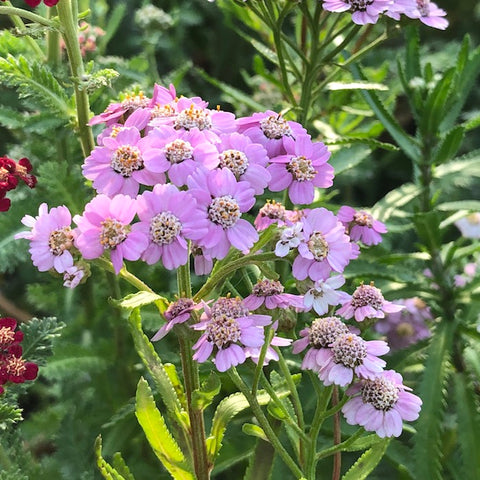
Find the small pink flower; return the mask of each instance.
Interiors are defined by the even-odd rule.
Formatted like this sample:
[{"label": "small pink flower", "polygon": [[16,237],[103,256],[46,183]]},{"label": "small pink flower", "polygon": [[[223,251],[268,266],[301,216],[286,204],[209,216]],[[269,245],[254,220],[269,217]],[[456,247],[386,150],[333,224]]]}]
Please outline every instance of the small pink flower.
[{"label": "small pink flower", "polygon": [[30,252],[33,264],[41,271],[47,271],[53,268],[58,272],[62,273],[68,268],[73,266],[73,258],[71,252],[74,242],[74,232],[71,228],[71,215],[67,207],[63,206],[52,208],[49,213],[47,204],[43,203],[39,208],[39,215],[34,218],[28,215],[22,218],[22,223],[31,228],[31,232],[22,232],[15,235],[15,239],[25,238],[30,240]]},{"label": "small pink flower", "polygon": [[394,436],[398,437],[402,432],[402,420],[413,421],[418,418],[422,403],[419,397],[407,391],[412,389],[405,386],[401,375],[391,369],[383,372],[373,379],[362,379],[347,390],[347,395],[353,395],[341,409],[349,425],[361,425],[368,431],[373,431],[381,438]]},{"label": "small pink flower", "polygon": [[352,13],[352,21],[357,24],[362,25],[370,23],[373,24],[378,21],[380,14],[386,11],[393,2],[393,0],[324,0],[323,4],[323,8],[328,11],[337,12],[342,12],[350,10]]},{"label": "small pink flower", "polygon": [[314,201],[315,188],[327,188],[333,184],[334,170],[327,162],[331,155],[326,146],[320,142],[312,142],[309,135],[298,135],[295,140],[288,138],[283,141],[286,153],[272,158],[268,171],[272,177],[269,183],[269,189],[275,192],[287,189],[291,201],[296,204],[310,204]]},{"label": "small pink flower", "polygon": [[427,26],[443,30],[448,27],[449,23],[444,17],[447,15],[446,11],[438,7],[435,3],[428,0],[394,0],[394,2],[389,8],[387,15],[397,20],[398,20],[401,13],[412,19],[418,19]]},{"label": "small pink flower", "polygon": [[75,245],[85,259],[94,259],[100,257],[104,252],[109,251],[114,270],[118,274],[122,267],[123,259],[132,260],[138,260],[148,245],[148,239],[141,230],[142,227],[137,224],[130,225],[136,213],[136,201],[129,196],[120,194],[110,198],[105,195],[99,195],[86,205],[82,216],[76,215],[74,221],[78,227],[78,236],[75,241]]},{"label": "small pink flower", "polygon": [[319,280],[314,282],[314,286],[307,291],[304,296],[304,310],[308,311],[312,309],[319,315],[323,315],[327,313],[330,306],[338,305],[346,301],[351,297],[345,292],[336,290],[346,282],[342,275],[335,275],[324,281]]},{"label": "small pink flower", "polygon": [[385,234],[387,230],[386,226],[381,222],[374,219],[371,215],[364,211],[357,211],[353,208],[348,206],[342,206],[336,215],[344,225],[347,231],[347,233],[353,241],[360,241],[366,245],[376,245],[382,241],[381,234]]},{"label": "small pink flower", "polygon": [[273,200],[267,200],[264,206],[260,208],[258,215],[255,219],[254,224],[258,231],[264,230],[274,223],[277,223],[278,226],[283,226],[288,222],[287,211],[284,206],[280,203]]},{"label": "small pink flower", "polygon": [[76,265],[73,265],[65,270],[63,277],[64,282],[63,285],[68,288],[72,289],[79,285],[81,281],[85,276],[85,270]]},{"label": "small pink flower", "polygon": [[191,327],[204,332],[192,348],[197,351],[192,358],[200,363],[205,362],[213,352],[214,362],[219,372],[223,372],[234,366],[246,362],[246,347],[260,348],[265,341],[263,327],[271,323],[271,316],[250,314],[248,309],[242,303],[240,299],[228,298],[221,298],[210,308],[206,306],[200,322]]},{"label": "small pink flower", "polygon": [[405,307],[385,300],[380,290],[372,284],[366,285],[361,284],[354,292],[350,300],[343,305],[336,313],[347,319],[354,317],[356,321],[361,322],[366,318],[384,318],[385,313],[393,313],[401,311]]},{"label": "small pink flower", "polygon": [[345,333],[340,335],[330,344],[330,348],[323,351],[324,354],[322,360],[325,362],[319,372],[319,378],[327,385],[335,384],[341,386],[345,386],[349,384],[353,381],[354,374],[361,378],[365,378],[372,379],[382,372],[387,362],[377,357],[387,353],[389,348],[386,342],[378,340],[366,341],[359,336],[352,333]]},{"label": "small pink flower", "polygon": [[278,281],[267,279],[259,280],[253,288],[252,293],[243,300],[244,305],[252,311],[257,309],[264,304],[267,309],[284,308],[292,307],[297,308],[303,308],[303,298],[298,295],[284,293],[284,286]]},{"label": "small pink flower", "polygon": [[[292,340],[287,338],[281,337],[274,335],[270,343],[267,348],[263,364],[264,366],[268,364],[271,360],[278,361],[279,359],[278,353],[276,351],[273,347],[275,346],[279,347],[288,346],[292,343]],[[258,364],[263,346],[259,347],[245,347],[245,353],[247,358],[251,358],[254,363]],[[278,326],[278,321],[271,326],[276,333]]]}]

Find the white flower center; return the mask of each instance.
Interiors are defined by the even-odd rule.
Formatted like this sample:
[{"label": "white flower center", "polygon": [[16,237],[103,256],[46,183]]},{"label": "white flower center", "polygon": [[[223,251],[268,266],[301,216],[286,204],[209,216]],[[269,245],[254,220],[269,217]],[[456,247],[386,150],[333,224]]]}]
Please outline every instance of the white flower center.
[{"label": "white flower center", "polygon": [[327,242],[325,238],[321,232],[313,232],[308,241],[307,245],[309,250],[313,254],[315,261],[323,261],[328,255],[329,251],[329,247]]},{"label": "white flower center", "polygon": [[362,399],[364,403],[369,403],[374,406],[377,410],[388,411],[395,405],[399,397],[399,389],[394,383],[382,377],[378,377],[372,380],[365,380],[361,390]]},{"label": "white flower center", "polygon": [[0,330],[0,347],[2,348],[9,345],[10,344],[14,341],[15,335],[14,330],[8,327],[1,327]]},{"label": "white flower center", "polygon": [[197,108],[192,104],[189,109],[186,109],[182,111],[176,116],[174,124],[174,128],[177,129],[183,128],[187,130],[190,130],[196,127],[200,130],[209,129],[212,127],[212,123],[209,112],[203,109]]},{"label": "white flower center", "polygon": [[363,307],[369,305],[378,310],[382,308],[384,302],[384,298],[380,290],[372,285],[360,285],[355,291],[352,296],[351,305],[355,308]]},{"label": "white flower center", "polygon": [[185,160],[193,158],[193,152],[194,150],[190,143],[180,139],[177,139],[172,142],[168,143],[164,148],[165,155],[168,161],[173,164],[181,163]]},{"label": "white flower center", "polygon": [[127,94],[125,98],[121,103],[123,107],[130,109],[136,109],[148,106],[150,99],[145,96],[143,92],[139,92],[138,94]]},{"label": "white flower center", "polygon": [[265,279],[258,282],[253,288],[252,292],[255,296],[262,297],[271,296],[280,294],[284,292],[284,286],[278,281],[267,279]]},{"label": "white flower center", "polygon": [[372,227],[373,223],[373,219],[371,215],[363,211],[362,211],[354,213],[353,221],[357,224],[361,226],[366,226],[370,228]]},{"label": "white flower center", "polygon": [[334,360],[335,363],[340,363],[349,368],[354,368],[362,363],[367,354],[366,347],[366,342],[360,337],[351,333],[344,333],[337,337],[331,346]]},{"label": "white flower center", "polygon": [[348,333],[348,327],[337,317],[327,317],[316,319],[312,322],[309,333],[309,345],[317,349],[328,347],[332,343],[342,334]]},{"label": "white flower center", "polygon": [[140,151],[136,146],[126,145],[121,145],[114,153],[111,160],[111,166],[114,171],[126,178],[130,177],[133,172],[144,168],[143,159]]},{"label": "white flower center", "polygon": [[158,104],[156,104],[151,111],[151,118],[163,118],[170,117],[175,115],[175,109],[169,104],[164,105]]},{"label": "white flower center", "polygon": [[178,218],[170,212],[162,212],[152,217],[150,224],[150,237],[153,242],[160,245],[171,244],[179,234],[182,228],[182,225]]},{"label": "white flower center", "polygon": [[52,231],[49,238],[48,243],[49,248],[51,253],[56,256],[60,256],[65,250],[69,250],[73,245],[73,235],[69,226],[66,226],[60,229]]},{"label": "white flower center", "polygon": [[233,318],[225,315],[215,316],[207,325],[206,332],[208,340],[213,343],[219,348],[226,348],[233,343],[237,342],[241,335],[241,331],[237,321]]},{"label": "white flower center", "polygon": [[267,117],[260,121],[260,126],[265,136],[270,139],[280,139],[284,136],[292,136],[292,131],[287,121],[280,115],[271,115]]},{"label": "white flower center", "polygon": [[304,156],[298,156],[296,157],[292,157],[286,168],[289,173],[291,173],[296,181],[309,181],[313,179],[318,172],[312,167],[312,161]]},{"label": "white flower center", "polygon": [[212,318],[220,317],[225,316],[233,318],[238,318],[246,316],[249,314],[248,308],[244,306],[241,299],[237,297],[233,298],[229,297],[221,297],[211,306],[211,314]]},{"label": "white flower center", "polygon": [[125,241],[131,229],[130,225],[125,225],[115,219],[108,218],[101,222],[102,229],[100,235],[100,242],[102,246],[106,249],[113,249],[124,241]]},{"label": "white flower center", "polygon": [[236,224],[241,215],[240,209],[237,201],[230,195],[225,195],[223,196],[214,198],[208,208],[208,216],[211,221],[221,226],[225,229],[231,227]]},{"label": "white flower center", "polygon": [[230,149],[226,150],[219,154],[219,166],[222,168],[227,168],[232,171],[232,172],[238,180],[240,176],[245,173],[249,165],[248,159],[244,152],[237,150]]}]

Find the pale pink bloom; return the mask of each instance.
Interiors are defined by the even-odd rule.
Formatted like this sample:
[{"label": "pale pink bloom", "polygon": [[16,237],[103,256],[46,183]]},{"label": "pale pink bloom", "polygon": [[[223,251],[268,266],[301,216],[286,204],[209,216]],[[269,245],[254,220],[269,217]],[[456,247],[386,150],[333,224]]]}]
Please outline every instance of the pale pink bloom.
[{"label": "pale pink bloom", "polygon": [[290,227],[286,227],[281,230],[281,235],[280,239],[276,244],[275,251],[275,255],[279,257],[285,257],[289,253],[292,248],[298,247],[303,239],[303,225],[299,222]]},{"label": "pale pink bloom", "polygon": [[85,276],[85,270],[77,265],[73,265],[65,270],[63,277],[64,282],[63,284],[65,287],[73,289],[78,285]]},{"label": "pale pink bloom", "polygon": [[455,222],[455,224],[465,238],[478,239],[480,238],[480,212],[476,212],[468,215]]},{"label": "pale pink bloom", "polygon": [[355,291],[352,296],[336,313],[347,319],[354,317],[356,321],[361,322],[366,318],[384,318],[385,313],[393,313],[401,311],[405,307],[385,300],[380,290],[372,284],[366,285],[361,284]]},{"label": "pale pink bloom", "polygon": [[71,228],[72,218],[70,212],[66,206],[55,207],[48,211],[48,205],[44,202],[39,208],[39,214],[36,218],[29,215],[23,217],[22,223],[31,228],[31,232],[21,232],[15,235],[15,239],[24,238],[30,240],[30,246],[29,251],[34,265],[41,271],[46,271],[53,269],[62,274],[68,268],[73,266],[73,258],[70,250],[72,249],[74,241],[75,233]]},{"label": "pale pink bloom", "polygon": [[254,224],[258,231],[264,230],[274,223],[277,223],[278,226],[283,226],[288,222],[287,211],[284,206],[280,203],[273,200],[268,200],[263,207],[261,207],[257,216],[254,221]]},{"label": "pale pink bloom", "polygon": [[[278,361],[279,359],[278,353],[276,351],[273,346],[281,347],[285,346],[289,346],[292,342],[292,340],[287,338],[281,337],[274,335],[270,343],[267,348],[266,353],[263,364],[264,366],[268,364],[271,360]],[[263,346],[261,347],[245,347],[245,353],[247,358],[251,358],[256,364],[258,364],[259,359]],[[278,327],[278,321],[271,325],[275,332]]]},{"label": "pale pink bloom", "polygon": [[305,311],[314,310],[318,315],[322,315],[328,312],[330,306],[342,304],[351,297],[345,292],[336,290],[339,288],[346,282],[342,275],[335,275],[323,281],[321,280],[315,281],[314,286],[307,291],[304,296],[304,307]]},{"label": "pale pink bloom", "polygon": [[401,13],[412,19],[418,19],[427,26],[443,30],[448,27],[449,23],[444,17],[447,15],[446,11],[438,7],[435,3],[428,0],[394,0],[393,4],[389,6],[389,10],[385,13],[398,21]]},{"label": "pale pink bloom", "polygon": [[148,240],[137,224],[130,225],[136,213],[136,200],[126,195],[120,194],[110,198],[105,195],[99,195],[86,205],[82,216],[76,215],[74,221],[78,227],[78,235],[75,241],[75,245],[85,259],[96,259],[108,251],[116,274],[118,274],[122,267],[123,259],[132,260],[138,260],[148,245]]},{"label": "pale pink bloom", "polygon": [[194,271],[196,275],[208,275],[212,271],[213,265],[213,257],[209,254],[204,252],[204,249],[192,242],[191,247],[191,252],[193,257],[194,265]]},{"label": "pale pink bloom", "polygon": [[348,385],[353,381],[354,373],[357,377],[372,379],[382,372],[387,362],[377,357],[388,353],[389,348],[386,342],[379,340],[366,341],[359,336],[352,333],[345,333],[339,335],[330,345],[330,349],[322,349],[320,361],[323,365],[318,373],[320,378],[327,386],[333,384],[344,386]]},{"label": "pale pink bloom", "polygon": [[326,11],[337,12],[352,11],[352,21],[357,24],[362,25],[370,23],[373,24],[378,21],[380,14],[386,11],[393,2],[393,0],[324,0],[323,7]]},{"label": "pale pink bloom", "polygon": [[381,235],[387,232],[386,226],[381,222],[375,219],[369,214],[363,210],[357,211],[353,208],[349,206],[342,206],[338,211],[337,216],[344,225],[348,234],[353,241],[360,241],[366,245],[376,245],[382,241]]},{"label": "pale pink bloom", "polygon": [[353,425],[362,425],[366,431],[373,431],[381,438],[394,436],[398,437],[402,433],[403,425],[403,420],[413,421],[418,418],[422,403],[419,397],[409,392],[410,388],[404,385],[402,376],[393,370],[389,370],[381,373],[373,379],[362,379],[347,390],[347,395],[353,395],[341,409],[348,424]]},{"label": "pale pink bloom", "polygon": [[292,307],[297,308],[303,308],[303,297],[298,295],[284,293],[284,286],[278,281],[268,279],[259,280],[254,286],[252,293],[243,300],[243,304],[252,311],[257,309],[264,304],[267,309],[284,308]]}]

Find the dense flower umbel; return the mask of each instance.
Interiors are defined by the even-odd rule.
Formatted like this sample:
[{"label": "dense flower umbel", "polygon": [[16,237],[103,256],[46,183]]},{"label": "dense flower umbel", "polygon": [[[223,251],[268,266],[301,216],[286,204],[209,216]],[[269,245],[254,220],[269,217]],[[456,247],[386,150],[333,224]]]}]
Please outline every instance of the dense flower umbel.
[{"label": "dense flower umbel", "polygon": [[315,319],[310,326],[300,331],[300,339],[293,342],[293,354],[299,353],[307,348],[309,348],[302,362],[302,368],[319,372],[321,368],[325,365],[326,360],[324,350],[328,350],[337,337],[341,335],[349,332],[348,327],[342,322],[340,318],[334,316]]},{"label": "dense flower umbel", "polygon": [[143,228],[138,224],[130,225],[136,213],[136,201],[128,196],[124,195],[117,195],[111,199],[105,195],[99,195],[86,205],[82,216],[76,215],[74,221],[78,227],[78,235],[74,243],[85,259],[94,259],[99,257],[105,252],[109,250],[114,270],[118,274],[122,266],[123,259],[132,260],[138,260],[148,245],[148,239],[141,230]]},{"label": "dense flower umbel", "polygon": [[19,179],[21,180],[31,188],[35,187],[37,180],[35,176],[31,174],[32,166],[27,158],[23,158],[16,162],[12,159],[8,157],[0,157],[0,212],[10,210],[11,202],[6,196],[7,192],[16,188],[18,184]]},{"label": "dense flower umbel", "polygon": [[47,271],[53,268],[61,274],[74,265],[71,250],[74,245],[75,232],[71,228],[71,224],[72,220],[70,212],[66,206],[54,207],[49,212],[47,203],[42,203],[39,208],[39,215],[35,218],[29,215],[23,217],[22,223],[32,229],[28,232],[22,232],[15,235],[15,239],[24,238],[30,240],[30,252],[33,264],[41,271]]},{"label": "dense flower umbel", "polygon": [[366,245],[376,245],[382,241],[381,235],[387,232],[386,226],[381,222],[374,219],[371,215],[364,211],[357,211],[353,208],[348,206],[342,206],[336,215],[344,225],[350,238],[355,241],[360,241]]},{"label": "dense flower umbel", "polygon": [[268,187],[272,191],[281,191],[288,189],[289,199],[296,204],[310,204],[314,199],[315,187],[327,188],[333,184],[334,170],[327,162],[330,157],[330,153],[325,145],[320,142],[312,142],[309,135],[300,134],[294,139],[290,137],[286,138],[283,143],[286,153],[272,158],[268,171],[272,177]]},{"label": "dense flower umbel", "polygon": [[323,349],[317,356],[317,361],[320,354],[323,365],[319,372],[319,378],[327,385],[335,384],[341,386],[346,386],[352,382],[354,374],[361,378],[366,378],[373,379],[382,371],[386,364],[386,362],[377,356],[387,354],[389,348],[386,342],[379,340],[366,341],[359,336],[352,333],[345,333],[338,336],[330,345],[330,349]]},{"label": "dense flower umbel", "polygon": [[398,305],[402,305],[405,307],[402,311],[387,314],[384,318],[375,323],[374,327],[377,332],[385,335],[392,350],[397,350],[408,346],[430,336],[431,332],[426,322],[434,319],[429,308],[424,301],[417,297],[410,298],[396,301]]},{"label": "dense flower umbel", "polygon": [[401,311],[404,307],[385,300],[380,290],[371,283],[370,285],[360,285],[353,294],[350,300],[343,305],[336,313],[347,319],[354,317],[356,321],[361,322],[366,318],[384,318],[385,313],[392,313]]},{"label": "dense flower umbel", "polygon": [[406,390],[412,390],[405,386],[401,375],[393,370],[388,370],[371,379],[363,379],[351,386],[346,393],[353,396],[341,409],[349,425],[361,425],[368,431],[373,431],[381,438],[393,436],[397,437],[402,433],[402,420],[413,421],[418,418],[422,403],[421,399]]},{"label": "dense flower umbel", "polygon": [[249,310],[243,305],[240,299],[234,298],[221,298],[210,307],[206,306],[199,322],[191,327],[204,332],[192,348],[196,351],[193,357],[197,362],[204,363],[213,352],[214,362],[218,370],[222,372],[232,367],[245,362],[246,358],[245,347],[261,347],[264,342],[264,326],[271,323],[271,316],[250,314]]},{"label": "dense flower umbel", "polygon": [[7,382],[18,383],[22,383],[28,380],[32,380],[36,378],[38,371],[38,366],[30,362],[26,362],[22,357],[22,348],[20,343],[23,339],[23,333],[20,331],[16,331],[17,323],[13,318],[8,317],[0,318],[0,395],[5,391],[3,387]]}]

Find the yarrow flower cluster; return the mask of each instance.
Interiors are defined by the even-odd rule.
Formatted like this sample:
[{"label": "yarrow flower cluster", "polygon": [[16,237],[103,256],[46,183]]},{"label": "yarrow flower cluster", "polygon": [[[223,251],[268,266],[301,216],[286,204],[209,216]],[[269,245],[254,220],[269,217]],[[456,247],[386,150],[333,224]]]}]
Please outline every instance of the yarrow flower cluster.
[{"label": "yarrow flower cluster", "polygon": [[6,198],[6,194],[17,187],[19,180],[22,180],[29,188],[34,188],[37,182],[36,177],[30,173],[32,170],[32,166],[30,162],[27,158],[21,158],[18,162],[6,156],[0,158],[0,213],[9,210],[11,203],[10,199]]},{"label": "yarrow flower cluster", "polygon": [[33,380],[37,377],[38,371],[38,366],[34,363],[25,361],[22,357],[22,348],[20,344],[23,339],[23,332],[16,330],[17,324],[15,319],[8,317],[4,317],[0,319],[0,394],[4,393],[4,385],[8,383],[23,383],[27,380]]}]

